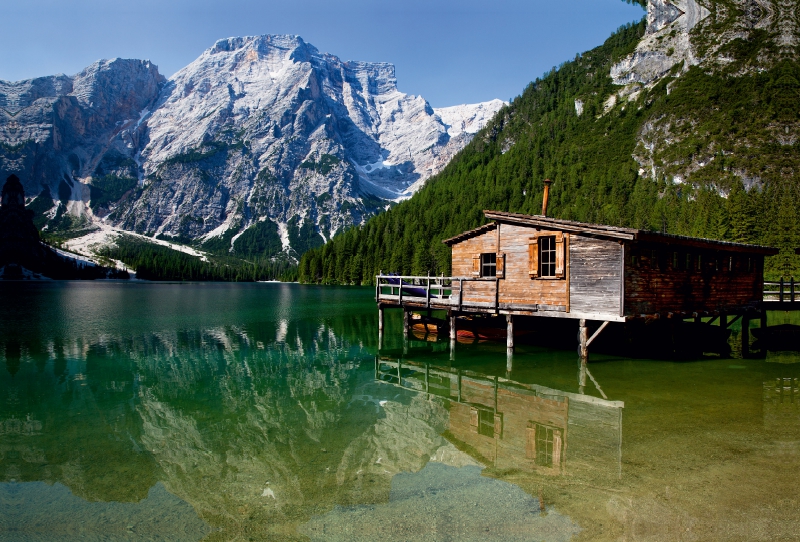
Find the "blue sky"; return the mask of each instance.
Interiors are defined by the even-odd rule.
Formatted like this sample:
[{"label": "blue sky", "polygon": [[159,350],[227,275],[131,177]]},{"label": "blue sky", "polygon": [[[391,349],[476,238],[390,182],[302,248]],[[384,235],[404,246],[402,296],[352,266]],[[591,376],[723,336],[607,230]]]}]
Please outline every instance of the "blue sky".
[{"label": "blue sky", "polygon": [[0,0],[0,79],[12,81],[57,73],[73,74],[97,59],[118,57],[151,59],[167,77],[196,58],[219,38],[263,34],[297,34],[320,50],[347,60],[378,61],[395,63],[399,90],[423,96],[435,107],[477,102],[497,98],[508,100],[550,68],[602,43],[619,25],[642,18],[642,8],[619,0],[338,0],[123,0]]}]

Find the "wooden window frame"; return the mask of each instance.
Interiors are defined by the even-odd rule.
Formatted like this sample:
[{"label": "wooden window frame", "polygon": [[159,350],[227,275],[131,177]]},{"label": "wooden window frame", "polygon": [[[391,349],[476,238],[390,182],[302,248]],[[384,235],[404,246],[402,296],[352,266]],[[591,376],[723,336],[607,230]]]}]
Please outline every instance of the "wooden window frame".
[{"label": "wooden window frame", "polygon": [[[473,260],[471,277],[490,279],[505,278],[505,253],[500,253],[485,252],[473,254]],[[485,268],[492,265],[485,262],[488,256],[495,256],[494,267],[494,274],[486,274]]]},{"label": "wooden window frame", "polygon": [[496,278],[497,274],[497,253],[480,253],[480,278]]},{"label": "wooden window frame", "polygon": [[[568,273],[569,259],[569,234],[559,231],[537,231],[529,241],[529,275],[531,279],[546,280],[562,280],[566,279]],[[555,275],[542,276],[541,263],[541,249],[540,240],[544,238],[554,238],[555,242]]]},{"label": "wooden window frame", "polygon": [[555,471],[560,471],[562,467],[565,457],[565,439],[566,433],[565,428],[548,425],[542,423],[531,421],[528,425],[526,432],[526,458],[532,461],[538,467]]},{"label": "wooden window frame", "polygon": [[482,407],[470,406],[470,428],[472,432],[491,438],[502,438],[503,428],[503,418],[502,414],[488,408]]}]

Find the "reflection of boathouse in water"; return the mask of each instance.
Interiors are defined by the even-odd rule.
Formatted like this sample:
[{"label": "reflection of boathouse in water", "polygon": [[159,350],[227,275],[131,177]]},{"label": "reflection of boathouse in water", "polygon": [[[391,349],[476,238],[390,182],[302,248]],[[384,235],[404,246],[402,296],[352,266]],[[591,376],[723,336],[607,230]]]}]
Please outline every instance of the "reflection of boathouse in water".
[{"label": "reflection of boathouse in water", "polygon": [[521,469],[551,475],[571,475],[591,471],[595,475],[618,477],[621,473],[622,402],[602,399],[588,395],[571,393],[533,384],[524,384],[499,377],[483,375],[478,373],[390,358],[377,358],[375,369],[376,380],[450,399],[449,437],[455,444],[472,452],[485,464],[501,469]]}]

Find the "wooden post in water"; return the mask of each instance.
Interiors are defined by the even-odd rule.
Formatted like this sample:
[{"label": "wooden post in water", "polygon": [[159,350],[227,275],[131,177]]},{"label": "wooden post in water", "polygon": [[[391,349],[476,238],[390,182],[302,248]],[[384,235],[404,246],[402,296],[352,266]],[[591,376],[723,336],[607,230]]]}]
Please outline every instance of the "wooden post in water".
[{"label": "wooden post in water", "polygon": [[742,357],[745,358],[749,357],[749,340],[750,332],[749,328],[750,324],[750,315],[746,313],[742,315],[741,324],[741,337],[742,343],[741,345]]},{"label": "wooden post in water", "polygon": [[588,360],[588,329],[587,324],[585,319],[580,319],[579,324],[579,354],[581,363],[586,363]]},{"label": "wooden post in water", "polygon": [[507,354],[511,355],[514,351],[514,326],[513,315],[509,314],[506,315],[507,323]]},{"label": "wooden post in water", "polygon": [[409,339],[411,332],[411,312],[409,309],[403,308],[403,355],[408,355],[408,347]]},{"label": "wooden post in water", "polygon": [[449,343],[450,361],[455,361],[455,353],[457,333],[455,311],[450,310],[448,314],[449,326]]},{"label": "wooden post in water", "polygon": [[383,348],[384,328],[384,312],[385,310],[383,306],[379,304],[378,311],[379,309],[378,322],[378,348],[379,350]]}]

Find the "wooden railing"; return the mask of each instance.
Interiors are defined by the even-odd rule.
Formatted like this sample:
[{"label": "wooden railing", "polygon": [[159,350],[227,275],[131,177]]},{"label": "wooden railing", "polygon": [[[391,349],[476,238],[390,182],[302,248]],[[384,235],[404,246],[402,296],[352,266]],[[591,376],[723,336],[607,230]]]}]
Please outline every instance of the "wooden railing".
[{"label": "wooden railing", "polygon": [[431,307],[464,308],[497,309],[498,304],[497,294],[498,286],[496,279],[458,277],[412,276],[384,275],[376,275],[376,301],[383,301],[398,305],[409,304]]},{"label": "wooden railing", "polygon": [[777,282],[764,282],[764,286],[763,297],[764,301],[784,303],[793,303],[800,300],[800,292],[798,289],[793,277],[788,280],[782,279]]}]

